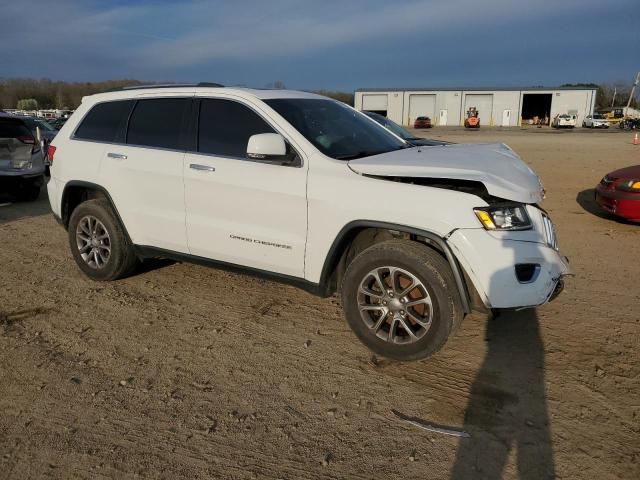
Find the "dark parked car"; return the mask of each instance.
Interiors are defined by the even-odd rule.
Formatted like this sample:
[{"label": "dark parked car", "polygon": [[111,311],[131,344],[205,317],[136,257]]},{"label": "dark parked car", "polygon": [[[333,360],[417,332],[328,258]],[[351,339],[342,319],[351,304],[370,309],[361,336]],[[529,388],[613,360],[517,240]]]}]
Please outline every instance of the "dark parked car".
[{"label": "dark parked car", "polygon": [[417,117],[414,123],[414,128],[418,128],[420,129],[427,128],[431,128],[432,126],[431,120],[430,117],[424,116],[421,116]]},{"label": "dark parked car", "polygon": [[26,200],[34,200],[39,196],[40,190],[44,182],[45,165],[42,149],[32,132],[21,117],[0,113],[0,192],[7,192]]},{"label": "dark parked car", "polygon": [[415,146],[440,146],[450,144],[451,142],[442,141],[430,139],[420,138],[416,137],[396,123],[377,113],[365,111],[363,113],[387,129],[407,142]]},{"label": "dark parked car", "polygon": [[52,119],[48,122],[54,129],[59,130],[62,128],[68,119],[69,118],[59,118],[55,119]]}]

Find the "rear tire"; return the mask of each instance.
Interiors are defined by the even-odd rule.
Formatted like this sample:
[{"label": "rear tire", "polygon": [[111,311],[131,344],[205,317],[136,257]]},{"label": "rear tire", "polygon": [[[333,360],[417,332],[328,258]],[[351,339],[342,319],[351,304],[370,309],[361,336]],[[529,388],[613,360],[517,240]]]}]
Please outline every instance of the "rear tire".
[{"label": "rear tire", "polygon": [[103,199],[94,199],[81,203],[73,212],[70,219],[68,229],[68,238],[72,254],[80,270],[91,279],[99,281],[111,281],[125,277],[133,272],[138,262],[133,247],[129,241],[120,222],[114,213],[108,201]]},{"label": "rear tire", "polygon": [[[426,358],[438,351],[461,322],[463,314],[459,296],[449,264],[438,252],[424,245],[409,240],[390,240],[373,245],[356,256],[348,266],[342,286],[342,303],[347,322],[358,338],[372,351],[382,356],[401,361],[410,361]],[[382,282],[387,290],[384,294]],[[407,291],[415,283],[416,287]]]}]

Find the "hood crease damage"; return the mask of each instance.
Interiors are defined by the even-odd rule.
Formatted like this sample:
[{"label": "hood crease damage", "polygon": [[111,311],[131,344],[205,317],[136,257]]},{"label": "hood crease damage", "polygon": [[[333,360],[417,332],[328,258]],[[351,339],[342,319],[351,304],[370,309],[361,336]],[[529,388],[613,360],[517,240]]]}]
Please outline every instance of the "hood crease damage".
[{"label": "hood crease damage", "polygon": [[361,175],[419,184],[428,186],[453,189],[477,195],[486,200],[501,199],[530,204],[540,202],[544,197],[544,191],[539,178],[512,149],[503,144],[453,144],[439,147],[419,147],[356,159],[348,162],[350,169]]}]

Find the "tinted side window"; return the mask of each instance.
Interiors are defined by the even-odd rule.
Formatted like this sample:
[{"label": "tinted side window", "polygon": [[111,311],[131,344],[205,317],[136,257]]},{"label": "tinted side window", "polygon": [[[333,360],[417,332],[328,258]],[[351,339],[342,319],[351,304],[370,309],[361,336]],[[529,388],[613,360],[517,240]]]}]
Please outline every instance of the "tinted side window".
[{"label": "tinted side window", "polygon": [[251,109],[239,103],[233,101],[216,99],[202,99],[200,106],[198,137],[198,152],[225,156],[245,158],[248,140],[252,135],[262,133],[275,133],[274,129]]},{"label": "tinted side window", "polygon": [[107,102],[95,105],[85,117],[77,130],[76,129],[75,138],[109,142],[121,142],[124,140],[123,135],[127,119],[134,102],[130,100]]},{"label": "tinted side window", "polygon": [[136,145],[176,149],[184,149],[181,137],[183,121],[187,112],[191,99],[185,98],[163,98],[161,99],[151,99],[139,100],[136,105],[129,121],[126,143]]}]

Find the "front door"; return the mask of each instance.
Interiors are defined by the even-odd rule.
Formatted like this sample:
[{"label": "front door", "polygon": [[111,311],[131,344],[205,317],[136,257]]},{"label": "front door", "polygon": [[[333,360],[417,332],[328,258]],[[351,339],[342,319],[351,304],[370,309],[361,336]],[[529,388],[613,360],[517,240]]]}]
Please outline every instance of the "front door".
[{"label": "front door", "polygon": [[304,276],[304,261],[307,226],[307,211],[306,188],[307,164],[301,161],[298,166],[286,166],[249,160],[245,155],[249,136],[260,133],[278,133],[271,122],[254,108],[235,100],[219,98],[202,98],[195,103],[199,114],[196,152],[187,152],[184,161],[185,201],[188,242],[191,255],[301,278]]}]

